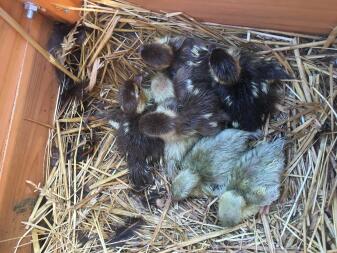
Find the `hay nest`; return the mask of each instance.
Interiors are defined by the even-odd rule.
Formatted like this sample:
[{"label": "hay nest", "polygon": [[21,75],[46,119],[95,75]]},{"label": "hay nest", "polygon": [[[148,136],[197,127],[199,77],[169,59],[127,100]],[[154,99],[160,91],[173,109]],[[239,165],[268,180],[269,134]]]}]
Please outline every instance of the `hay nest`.
[{"label": "hay nest", "polygon": [[[46,179],[43,186],[29,182],[41,194],[27,223],[26,236],[31,235],[34,252],[236,252],[241,250],[249,252],[299,252],[336,252],[337,243],[336,148],[336,117],[337,73],[334,68],[337,47],[333,33],[329,38],[291,33],[201,23],[181,13],[156,13],[130,5],[122,1],[84,1],[82,19],[64,40],[57,59],[79,79],[88,81],[89,86],[82,90],[81,99],[63,93],[58,105],[55,126],[51,131],[46,168]],[[269,214],[250,218],[234,228],[223,228],[216,225],[216,201],[212,199],[190,199],[177,203],[171,202],[169,196],[170,185],[161,168],[157,168],[155,185],[144,193],[135,193],[128,183],[126,162],[116,149],[114,131],[101,119],[97,119],[97,114],[108,111],[116,105],[116,91],[122,82],[140,72],[150,72],[139,57],[138,52],[140,46],[156,37],[169,34],[197,36],[220,44],[225,47],[236,45],[249,48],[264,56],[278,60],[295,79],[283,81],[284,97],[277,114],[268,121],[263,130],[266,136],[281,135],[292,139],[287,151],[287,164],[284,174],[280,199],[272,205]],[[78,43],[78,30],[84,28],[86,36]],[[63,87],[71,85],[64,82]]]}]

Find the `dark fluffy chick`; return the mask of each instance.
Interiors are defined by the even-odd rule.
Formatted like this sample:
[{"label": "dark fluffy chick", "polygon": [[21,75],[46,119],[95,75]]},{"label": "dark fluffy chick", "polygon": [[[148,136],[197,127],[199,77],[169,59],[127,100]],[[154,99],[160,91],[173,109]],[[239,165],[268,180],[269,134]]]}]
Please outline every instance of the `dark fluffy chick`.
[{"label": "dark fluffy chick", "polygon": [[[229,119],[228,115],[221,109],[219,100],[215,93],[210,90],[206,90],[200,89],[190,84],[191,68],[183,67],[178,70],[173,82],[163,82],[167,85],[174,85],[175,98],[170,95],[167,99],[161,99],[162,103],[159,104],[155,111],[145,114],[140,121],[141,130],[149,136],[156,136],[165,139],[169,138],[178,139],[184,136],[191,136],[195,135],[208,136],[215,135],[223,129],[225,124]],[[152,85],[151,87],[154,98],[163,94],[156,94],[156,90],[161,91],[161,89],[155,89]]]},{"label": "dark fluffy chick", "polygon": [[[213,44],[197,38],[175,37],[167,37],[144,46],[145,50],[141,51],[141,56],[146,63],[151,67],[158,70],[159,69],[170,79],[174,79],[179,69],[183,66],[187,66],[191,68],[191,74],[189,78],[190,87],[194,87],[204,90],[213,90],[219,97],[223,104],[223,108],[228,112],[232,119],[232,127],[249,131],[253,131],[261,127],[265,122],[267,116],[275,111],[275,105],[279,99],[277,83],[281,79],[290,78],[283,69],[274,61],[268,61],[245,50],[240,50],[233,48],[226,50],[222,48],[218,48]],[[155,55],[169,55],[169,57],[155,57]],[[163,68],[158,68],[160,62],[165,62],[160,64]]]},{"label": "dark fluffy chick", "polygon": [[119,101],[121,109],[114,113],[113,120],[109,121],[111,126],[117,129],[116,140],[119,151],[126,156],[129,170],[129,178],[137,190],[140,190],[153,182],[153,177],[151,171],[150,166],[159,161],[163,155],[164,149],[164,142],[158,138],[148,136],[139,131],[139,121],[142,115],[150,111],[151,108],[146,107],[146,98],[140,86],[142,77],[138,76],[133,79],[126,81],[125,84],[120,87],[119,94]]},{"label": "dark fluffy chick", "polygon": [[205,90],[197,88],[189,83],[189,69],[184,67],[177,71],[176,78],[171,82],[167,76],[161,75],[156,81],[151,83],[151,90],[154,98],[159,98],[160,103],[155,111],[145,114],[141,118],[139,124],[141,131],[147,135],[154,137],[159,137],[165,141],[165,156],[167,171],[169,176],[174,176],[176,166],[200,136],[211,136],[221,131],[225,126],[229,118],[225,112],[221,110],[218,98],[211,90]]},{"label": "dark fluffy chick", "polygon": [[236,48],[231,48],[227,50],[217,48],[212,51],[209,60],[210,73],[213,79],[213,87],[219,96],[224,106],[224,109],[228,112],[232,119],[232,127],[242,129],[248,131],[253,131],[261,127],[265,122],[267,116],[275,111],[275,104],[279,101],[278,88],[277,84],[279,80],[289,78],[288,74],[274,61],[269,61],[263,58],[258,57],[252,53],[244,50],[240,50]]},{"label": "dark fluffy chick", "polygon": [[211,51],[215,46],[212,44],[198,38],[182,37],[184,36],[172,37],[167,36],[156,40],[154,43],[146,44],[142,47],[140,53],[141,57],[147,65],[154,69],[163,71],[170,79],[174,79],[177,72],[181,67],[187,66],[191,68],[191,80],[201,84],[198,88],[208,88],[211,80],[211,78],[208,72],[209,56]]}]

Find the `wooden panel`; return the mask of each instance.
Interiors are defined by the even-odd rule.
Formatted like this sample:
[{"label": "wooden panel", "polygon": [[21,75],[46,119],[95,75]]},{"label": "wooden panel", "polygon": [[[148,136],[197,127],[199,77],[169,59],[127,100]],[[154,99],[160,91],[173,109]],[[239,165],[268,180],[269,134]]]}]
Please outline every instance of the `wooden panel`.
[{"label": "wooden panel", "polygon": [[[43,162],[48,132],[48,128],[32,122],[30,120],[52,125],[52,120],[58,88],[52,66],[14,30],[0,18],[0,53],[1,57],[0,66],[0,120],[1,124],[0,135],[0,252],[12,252],[17,240],[25,231],[21,222],[26,220],[30,214],[36,195],[31,187],[26,184],[26,179],[38,183],[43,182]],[[0,0],[0,6],[16,19],[38,42],[45,46],[52,28],[51,22],[38,13],[32,20],[26,19],[24,11],[20,2],[9,0]],[[30,252],[31,245],[20,248],[19,252]]]},{"label": "wooden panel", "polygon": [[[35,3],[42,8],[39,10],[44,14],[51,17],[56,20],[72,23],[76,22],[79,18],[79,12],[77,11],[72,11],[67,9],[59,8],[56,4],[63,6],[79,7],[81,5],[82,1],[83,0],[30,0],[30,1]],[[22,2],[26,2],[26,0],[21,0]]]},{"label": "wooden panel", "polygon": [[307,33],[328,33],[333,27],[337,25],[337,0],[284,0],[280,1],[260,0],[213,0],[209,1],[201,0],[158,0],[154,1],[144,0],[129,0],[140,6],[157,11],[161,10],[170,12],[181,11],[200,20],[231,25],[247,26],[251,27],[275,29],[286,31],[291,31]]},{"label": "wooden panel", "polygon": [[[199,20],[232,25],[254,27],[306,33],[328,33],[331,29],[337,25],[337,0],[324,0],[320,1],[312,0],[285,0],[281,1],[259,0],[214,0],[210,1],[198,0],[159,0],[155,1],[143,0],[128,0],[131,2],[143,7],[156,11],[164,11],[171,12],[182,11]],[[82,0],[32,0],[42,7],[42,11],[49,15],[55,19],[71,22],[75,22],[79,17],[79,13],[75,11],[68,11],[56,7],[55,4],[70,6],[80,6]]]}]

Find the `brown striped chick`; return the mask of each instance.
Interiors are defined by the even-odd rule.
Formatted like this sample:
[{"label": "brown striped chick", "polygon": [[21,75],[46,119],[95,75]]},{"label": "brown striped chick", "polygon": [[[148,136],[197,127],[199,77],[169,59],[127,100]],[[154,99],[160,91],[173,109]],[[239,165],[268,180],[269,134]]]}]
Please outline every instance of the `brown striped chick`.
[{"label": "brown striped chick", "polygon": [[141,76],[136,76],[136,77],[125,82],[119,89],[119,102],[121,110],[115,113],[113,119],[109,121],[110,125],[117,130],[116,137],[117,147],[122,154],[126,156],[129,172],[129,178],[137,190],[141,189],[152,183],[153,179],[150,167],[155,163],[159,162],[163,156],[164,148],[164,142],[159,138],[147,136],[139,130],[139,121],[142,116],[150,111],[153,108],[146,107],[146,98],[140,86],[142,80]]}]

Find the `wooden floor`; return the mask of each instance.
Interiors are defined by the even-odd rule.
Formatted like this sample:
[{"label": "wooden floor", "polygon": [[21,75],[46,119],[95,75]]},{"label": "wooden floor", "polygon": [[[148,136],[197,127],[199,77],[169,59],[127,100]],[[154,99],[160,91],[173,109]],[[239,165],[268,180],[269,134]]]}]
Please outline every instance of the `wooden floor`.
[{"label": "wooden floor", "polygon": [[[46,143],[48,135],[48,128],[31,121],[40,122],[44,124],[52,124],[53,114],[57,92],[57,86],[52,66],[14,30],[0,17],[0,105],[0,194],[0,252],[7,253],[13,252],[18,237],[22,235],[25,230],[21,222],[27,219],[34,204],[36,194],[26,182],[28,180],[37,183],[43,182],[43,162]],[[52,28],[52,22],[40,15],[36,15],[32,20],[27,20],[21,2],[11,0],[0,0],[0,6],[16,19],[39,43],[46,47],[47,41]],[[30,252],[31,244],[20,249],[19,252]]]}]

